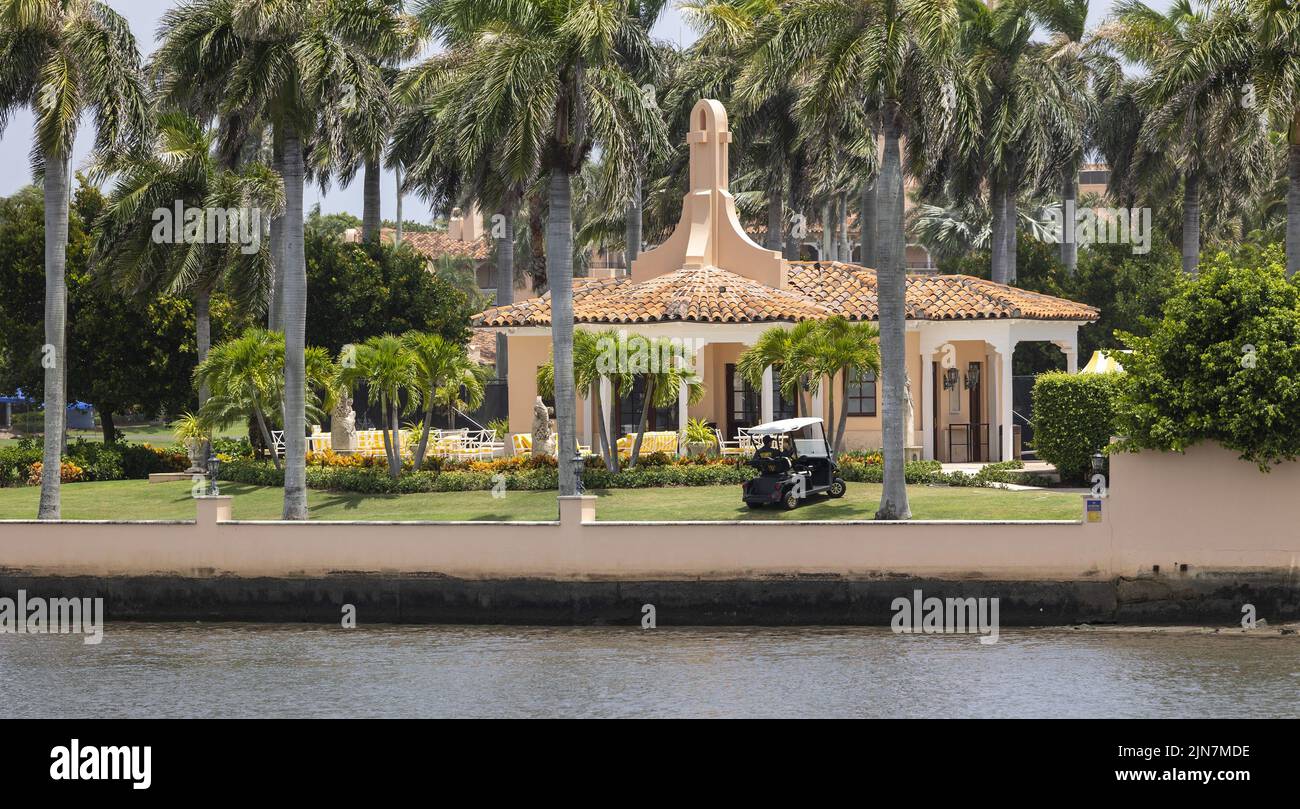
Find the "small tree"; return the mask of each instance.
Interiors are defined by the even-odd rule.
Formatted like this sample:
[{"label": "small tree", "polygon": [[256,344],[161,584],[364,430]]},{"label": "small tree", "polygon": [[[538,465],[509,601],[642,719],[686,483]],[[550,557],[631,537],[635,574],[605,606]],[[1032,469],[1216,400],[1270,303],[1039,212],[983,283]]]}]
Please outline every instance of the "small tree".
[{"label": "small tree", "polygon": [[1216,441],[1267,472],[1271,465],[1300,456],[1300,290],[1286,279],[1282,252],[1276,246],[1261,254],[1236,261],[1221,253],[1202,262],[1199,276],[1165,305],[1164,316],[1147,337],[1120,335],[1134,351],[1124,359],[1125,376],[1117,406],[1117,426],[1123,450],[1155,449],[1181,451],[1202,441]]},{"label": "small tree", "polygon": [[1106,447],[1115,431],[1114,402],[1121,374],[1071,374],[1062,372],[1040,374],[1035,381],[1032,395],[1034,447],[1039,457],[1055,466],[1064,481],[1081,482],[1087,479],[1092,456]]}]

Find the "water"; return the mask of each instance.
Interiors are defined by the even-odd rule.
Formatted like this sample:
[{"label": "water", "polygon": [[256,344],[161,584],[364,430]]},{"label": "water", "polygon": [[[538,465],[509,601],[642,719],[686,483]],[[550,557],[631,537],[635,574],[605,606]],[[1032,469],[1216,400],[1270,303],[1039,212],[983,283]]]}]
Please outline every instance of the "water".
[{"label": "water", "polygon": [[247,624],[108,624],[101,646],[85,646],[77,636],[0,635],[0,716],[11,717],[403,717],[681,716],[1012,717],[1300,717],[1300,645],[1295,636],[1272,638],[1038,630],[1006,630],[996,645],[982,645],[972,636],[896,636],[883,629],[807,628],[659,629],[370,626],[351,630],[323,626]]}]

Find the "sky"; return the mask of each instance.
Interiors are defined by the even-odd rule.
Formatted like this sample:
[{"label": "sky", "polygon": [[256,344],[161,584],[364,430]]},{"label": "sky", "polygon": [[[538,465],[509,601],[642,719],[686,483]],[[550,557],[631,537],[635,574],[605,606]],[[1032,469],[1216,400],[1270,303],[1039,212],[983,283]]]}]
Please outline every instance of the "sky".
[{"label": "sky", "polygon": [[[31,148],[32,116],[27,109],[13,115],[0,140],[0,196],[7,196],[32,181],[29,156]],[[151,53],[159,20],[166,9],[176,4],[176,0],[108,0],[109,4],[127,18],[145,54]],[[362,206],[361,181],[359,176],[349,189],[335,187],[323,194],[317,186],[309,185],[305,191],[305,203],[308,209],[319,203],[325,213],[349,211],[359,217]],[[690,44],[695,37],[675,3],[664,14],[654,32],[655,37],[684,46]],[[409,195],[404,202],[404,219],[416,221],[431,221],[433,215],[423,202]],[[396,182],[391,172],[386,172],[382,186],[384,218],[392,218],[395,206]],[[74,167],[80,167],[86,159],[93,137],[88,125],[84,122],[74,150]],[[1094,26],[1104,18],[1113,4],[1112,0],[1093,0],[1089,16],[1089,26]],[[1150,5],[1164,9],[1172,0],[1148,0]]]}]

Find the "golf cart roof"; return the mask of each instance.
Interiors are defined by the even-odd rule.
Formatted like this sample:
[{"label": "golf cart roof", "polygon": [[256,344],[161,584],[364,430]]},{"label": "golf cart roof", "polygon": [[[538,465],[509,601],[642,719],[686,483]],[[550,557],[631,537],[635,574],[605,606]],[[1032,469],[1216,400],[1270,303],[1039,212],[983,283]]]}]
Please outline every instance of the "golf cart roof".
[{"label": "golf cart roof", "polygon": [[803,417],[775,421],[749,428],[747,432],[751,435],[775,435],[793,432],[814,424],[821,424],[823,419],[814,417]]}]

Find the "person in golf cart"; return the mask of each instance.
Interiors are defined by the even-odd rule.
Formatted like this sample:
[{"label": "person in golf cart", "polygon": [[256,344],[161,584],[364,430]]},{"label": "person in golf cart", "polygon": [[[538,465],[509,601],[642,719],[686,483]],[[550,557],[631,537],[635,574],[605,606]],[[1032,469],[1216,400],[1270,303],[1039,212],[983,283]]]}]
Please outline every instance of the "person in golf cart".
[{"label": "person in golf cart", "polygon": [[[743,500],[753,509],[768,504],[779,504],[788,509],[796,508],[803,499],[815,494],[825,494],[833,498],[842,497],[846,489],[825,436],[821,419],[816,418],[787,419],[760,425],[749,430],[750,436],[762,436],[762,446],[748,463],[761,473],[743,484]],[[782,450],[776,445],[789,436],[790,450]]]}]

